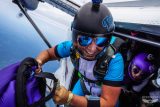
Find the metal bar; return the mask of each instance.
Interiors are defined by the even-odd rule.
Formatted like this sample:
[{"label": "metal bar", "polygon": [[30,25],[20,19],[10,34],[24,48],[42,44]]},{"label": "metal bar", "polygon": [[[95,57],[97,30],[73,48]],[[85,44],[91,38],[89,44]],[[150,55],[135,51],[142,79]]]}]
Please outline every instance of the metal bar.
[{"label": "metal bar", "polygon": [[158,47],[160,47],[160,43],[158,42],[153,41],[149,40],[136,37],[134,37],[130,35],[125,34],[117,32],[113,32],[114,35],[119,37],[123,37],[137,41],[141,42],[152,45]]},{"label": "metal bar", "polygon": [[71,0],[65,0],[76,6],[80,8],[81,6],[75,3]]},{"label": "metal bar", "polygon": [[[77,12],[78,10],[72,6],[68,4],[61,0],[44,0],[47,2],[59,9],[71,15],[72,16],[74,16]],[[80,8],[78,6],[74,5],[75,6],[78,8]],[[67,1],[68,2],[71,4],[71,2]]]}]

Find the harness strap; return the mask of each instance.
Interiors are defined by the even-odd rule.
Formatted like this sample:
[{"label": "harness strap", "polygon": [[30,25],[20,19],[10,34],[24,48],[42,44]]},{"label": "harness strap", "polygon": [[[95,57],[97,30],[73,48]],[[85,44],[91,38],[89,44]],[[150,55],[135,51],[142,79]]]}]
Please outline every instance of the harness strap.
[{"label": "harness strap", "polygon": [[93,83],[99,86],[103,85],[102,84],[102,81],[96,80],[92,80],[87,78],[79,72],[78,71],[78,75],[80,79],[81,79],[81,78],[86,80],[86,82],[91,83]]},{"label": "harness strap", "polygon": [[117,37],[113,44],[110,44],[107,48],[103,55],[97,60],[96,65],[96,67],[95,65],[93,71],[94,75],[97,79],[102,81],[108,70],[108,66],[111,59],[115,57],[115,55],[118,51],[122,43],[124,43],[124,41],[120,38]]},{"label": "harness strap", "polygon": [[90,96],[86,95],[85,97],[87,98],[87,107],[96,107],[94,106],[99,107],[100,107],[100,97],[94,96]]},{"label": "harness strap", "polygon": [[84,94],[87,95],[91,95],[91,94],[87,89],[84,82],[83,78],[80,78],[80,84],[82,88]]},{"label": "harness strap", "polygon": [[[21,63],[18,69],[16,79],[16,107],[35,107],[40,106],[38,107],[43,107],[45,106],[45,102],[52,98],[56,88],[57,87],[59,86],[59,82],[54,75],[55,74],[44,72],[42,72],[38,74],[33,75],[38,80],[42,80],[37,83],[40,85],[42,86],[39,86],[39,90],[40,88],[44,89],[42,91],[43,93],[42,98],[37,101],[33,102],[35,103],[29,104],[28,103],[26,93],[27,89],[26,91],[26,86],[28,78],[30,78],[32,75],[32,74],[36,68],[37,68],[38,64],[35,59],[28,57],[29,58],[25,58]],[[51,92],[46,96],[45,97],[46,82],[44,78],[46,78],[50,79],[54,81],[54,86]]]},{"label": "harness strap", "polygon": [[95,77],[99,80],[102,81],[104,77],[105,76],[107,71],[108,71],[108,66],[110,61],[114,55],[115,53],[114,48],[111,48],[113,47],[109,45],[107,48],[107,49],[103,56],[97,60],[96,65],[95,64],[93,71],[95,72],[93,72]]}]

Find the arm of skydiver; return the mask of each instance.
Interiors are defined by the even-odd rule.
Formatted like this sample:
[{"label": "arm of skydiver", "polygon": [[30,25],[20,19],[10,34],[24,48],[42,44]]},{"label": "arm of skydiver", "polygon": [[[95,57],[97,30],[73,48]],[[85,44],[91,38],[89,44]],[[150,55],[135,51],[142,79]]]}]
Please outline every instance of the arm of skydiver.
[{"label": "arm of skydiver", "polygon": [[38,63],[38,67],[35,72],[38,73],[42,72],[41,71],[42,65],[51,60],[53,60],[58,59],[56,55],[55,54],[55,47],[51,47],[53,48],[50,48],[41,52],[36,58],[36,60]]},{"label": "arm of skydiver", "polygon": [[[93,101],[92,101],[83,96],[73,95],[72,94],[72,98],[69,98],[69,94],[71,94],[71,92],[67,91],[64,87],[60,87],[62,88],[56,90],[56,93],[54,97],[53,98],[54,102],[57,104],[64,104],[68,103],[68,99],[70,100],[69,102],[71,106],[78,107],[94,107],[92,106],[101,107],[114,107],[116,104],[119,97],[121,91],[121,87],[116,87],[104,85],[102,87],[102,92],[100,97],[98,98],[100,99],[95,101],[97,102]],[[97,103],[98,100],[99,105],[96,105]]]},{"label": "arm of skydiver", "polygon": [[55,53],[55,47],[51,47],[53,48],[50,48],[41,52],[36,58],[37,62],[41,65],[42,65],[47,62],[51,60],[55,60],[58,59],[58,58]]},{"label": "arm of skydiver", "polygon": [[[102,87],[102,92],[100,98],[100,107],[115,107],[115,106],[117,102],[117,98],[118,100],[121,91],[121,87],[115,87],[104,85]],[[88,104],[87,98],[85,97],[74,95],[74,96],[71,102],[71,106],[80,107],[87,107],[87,102]],[[94,105],[97,107],[99,106]]]},{"label": "arm of skydiver", "polygon": [[72,45],[72,42],[70,41],[65,41],[53,47],[43,51],[38,55],[36,59],[40,65],[42,65],[47,62],[51,60],[58,60],[60,58],[68,57],[70,54],[70,49]]}]

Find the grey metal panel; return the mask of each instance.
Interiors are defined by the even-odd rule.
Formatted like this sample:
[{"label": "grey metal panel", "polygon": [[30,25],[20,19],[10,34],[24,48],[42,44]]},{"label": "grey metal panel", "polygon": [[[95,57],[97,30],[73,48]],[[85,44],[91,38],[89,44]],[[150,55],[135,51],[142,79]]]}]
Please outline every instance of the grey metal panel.
[{"label": "grey metal panel", "polygon": [[158,47],[160,47],[160,42],[158,42],[146,39],[132,36],[130,35],[118,32],[117,32],[112,33],[116,36],[120,37],[124,37],[129,39],[141,42],[147,44]]},{"label": "grey metal panel", "polygon": [[136,23],[144,24],[155,25],[160,25],[160,16],[159,11],[160,13],[160,7],[109,7],[110,10],[112,14],[115,21],[121,22]]},{"label": "grey metal panel", "polygon": [[132,30],[141,32],[148,33],[153,35],[158,36],[160,37],[160,26],[158,25],[154,25],[140,24],[134,23],[120,22],[115,22],[116,27],[119,28]]},{"label": "grey metal panel", "polygon": [[109,7],[159,7],[160,5],[160,0],[141,0],[127,1],[126,0],[122,1],[117,0],[117,2],[112,2],[114,1],[116,0],[109,0],[105,2],[109,2],[104,4],[107,5]]}]

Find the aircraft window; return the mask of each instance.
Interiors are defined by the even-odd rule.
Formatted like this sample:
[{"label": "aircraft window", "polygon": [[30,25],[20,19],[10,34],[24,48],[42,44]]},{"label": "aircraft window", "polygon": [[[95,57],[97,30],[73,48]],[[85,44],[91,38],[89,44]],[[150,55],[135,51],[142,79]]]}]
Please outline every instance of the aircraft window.
[{"label": "aircraft window", "polygon": [[[160,25],[160,19],[159,21],[160,14],[159,16],[160,6],[160,1],[158,0],[103,0],[103,2],[110,10],[114,19],[114,21],[119,22],[137,23],[142,24],[156,25]],[[68,0],[70,1],[74,4],[81,6],[90,1],[92,0]]]},{"label": "aircraft window", "polygon": [[124,22],[128,22],[144,24],[155,25],[160,25],[159,16],[160,18],[159,14],[159,10],[160,2],[159,0],[151,0],[153,1],[149,0],[104,0],[106,5],[107,6],[109,7],[111,11],[115,21]]},{"label": "aircraft window", "polygon": [[[73,20],[73,16],[70,15],[64,12],[59,9],[58,9],[47,3],[43,3],[39,2],[38,8],[36,10],[32,11],[28,11],[29,14],[37,25],[42,32],[46,37],[47,39],[51,44],[51,45],[55,45],[62,41],[65,41],[67,39],[69,40],[68,34],[68,31],[72,30],[70,28],[71,23]],[[58,40],[57,38],[58,36]]]},{"label": "aircraft window", "polygon": [[[0,4],[4,4],[0,6],[0,46],[0,69],[10,64],[14,63],[23,59],[28,56],[32,57],[36,57],[41,51],[47,49],[48,47],[40,37],[33,27],[29,22],[27,19],[21,12],[17,5],[13,3],[9,0],[2,0],[1,2],[0,0]],[[50,19],[45,16],[45,11],[44,14],[40,16],[38,16],[38,12],[43,12],[38,10],[37,14],[36,11],[32,13],[30,13],[37,24],[40,28],[46,37],[52,45],[54,45],[67,38],[67,36],[68,28],[63,25],[64,24],[68,23],[69,22],[65,22],[62,24],[57,22]],[[55,71],[58,67],[60,62],[56,61],[52,61],[46,64],[45,63],[44,70],[47,71]],[[54,15],[57,15],[52,13],[53,15],[52,18],[55,18]],[[51,13],[47,13],[50,14],[52,14]]]}]

